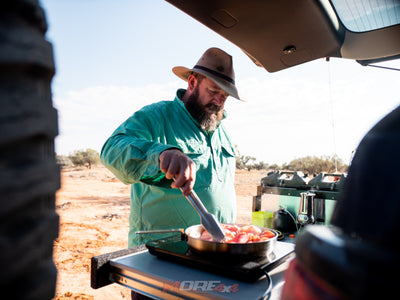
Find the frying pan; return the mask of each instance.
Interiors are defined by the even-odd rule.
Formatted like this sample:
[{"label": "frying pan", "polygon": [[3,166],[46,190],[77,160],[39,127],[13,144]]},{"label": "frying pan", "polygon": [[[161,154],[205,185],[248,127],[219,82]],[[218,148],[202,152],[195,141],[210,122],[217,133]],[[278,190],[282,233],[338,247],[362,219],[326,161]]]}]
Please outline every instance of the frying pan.
[{"label": "frying pan", "polygon": [[[199,224],[188,227],[185,230],[181,229],[157,230],[143,231],[137,231],[136,234],[162,233],[181,232],[181,239],[187,242],[188,246],[194,251],[206,254],[219,254],[239,256],[248,256],[263,257],[272,253],[274,249],[277,240],[278,234],[277,232],[271,229],[253,225],[263,231],[269,230],[275,234],[275,236],[265,241],[249,243],[225,243],[213,241],[209,241],[200,239],[201,235],[204,230],[203,225]],[[245,225],[236,224],[241,227]],[[226,224],[230,226],[234,224]]]}]

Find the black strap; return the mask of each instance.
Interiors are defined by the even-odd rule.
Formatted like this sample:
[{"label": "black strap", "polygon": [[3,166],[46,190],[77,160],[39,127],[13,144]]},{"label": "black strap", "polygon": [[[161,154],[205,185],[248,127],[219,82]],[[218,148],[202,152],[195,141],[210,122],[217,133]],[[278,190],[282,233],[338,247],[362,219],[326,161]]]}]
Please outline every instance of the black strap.
[{"label": "black strap", "polygon": [[198,69],[206,71],[227,81],[235,85],[235,81],[231,78],[230,77],[216,71],[215,71],[203,66],[195,65],[193,69],[193,70],[197,68]]}]

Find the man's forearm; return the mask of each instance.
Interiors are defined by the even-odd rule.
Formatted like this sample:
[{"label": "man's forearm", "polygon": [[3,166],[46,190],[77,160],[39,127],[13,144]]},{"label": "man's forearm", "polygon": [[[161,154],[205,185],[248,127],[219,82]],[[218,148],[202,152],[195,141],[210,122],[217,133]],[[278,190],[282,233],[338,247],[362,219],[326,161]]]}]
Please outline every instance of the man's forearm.
[{"label": "man's forearm", "polygon": [[130,137],[123,134],[118,134],[110,137],[103,146],[100,157],[103,164],[119,179],[126,184],[132,184],[140,181],[143,176],[153,176],[160,172],[159,161],[159,157],[160,153],[168,149],[175,148],[177,146],[165,145],[157,142],[149,141],[139,138]]}]

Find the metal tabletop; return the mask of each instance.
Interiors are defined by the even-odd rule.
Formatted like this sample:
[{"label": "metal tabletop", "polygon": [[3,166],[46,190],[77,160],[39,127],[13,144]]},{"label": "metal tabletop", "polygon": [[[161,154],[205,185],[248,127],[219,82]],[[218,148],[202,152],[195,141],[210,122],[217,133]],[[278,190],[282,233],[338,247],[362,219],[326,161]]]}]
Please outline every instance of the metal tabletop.
[{"label": "metal tabletop", "polygon": [[158,258],[150,254],[147,250],[138,252],[111,259],[109,262],[110,268],[108,275],[110,281],[123,285],[131,289],[155,299],[264,299],[269,296],[272,299],[279,299],[284,280],[284,273],[288,266],[289,260],[276,268],[269,272],[272,282],[272,289],[270,295],[267,294],[268,284],[269,280],[266,276],[262,277],[258,281],[251,283],[244,282],[181,265]]}]

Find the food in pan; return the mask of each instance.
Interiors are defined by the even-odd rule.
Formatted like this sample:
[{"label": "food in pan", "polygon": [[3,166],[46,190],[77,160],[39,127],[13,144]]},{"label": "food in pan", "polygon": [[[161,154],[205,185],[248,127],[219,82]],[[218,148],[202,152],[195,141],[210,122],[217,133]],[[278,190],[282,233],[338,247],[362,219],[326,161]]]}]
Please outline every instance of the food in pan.
[{"label": "food in pan", "polygon": [[[225,234],[225,238],[220,242],[225,243],[248,243],[265,241],[275,236],[275,233],[269,230],[262,231],[259,227],[252,225],[248,225],[242,226],[227,224],[221,224],[223,230]],[[201,235],[200,239],[208,241],[214,241],[210,234],[209,234],[205,229]]]}]

